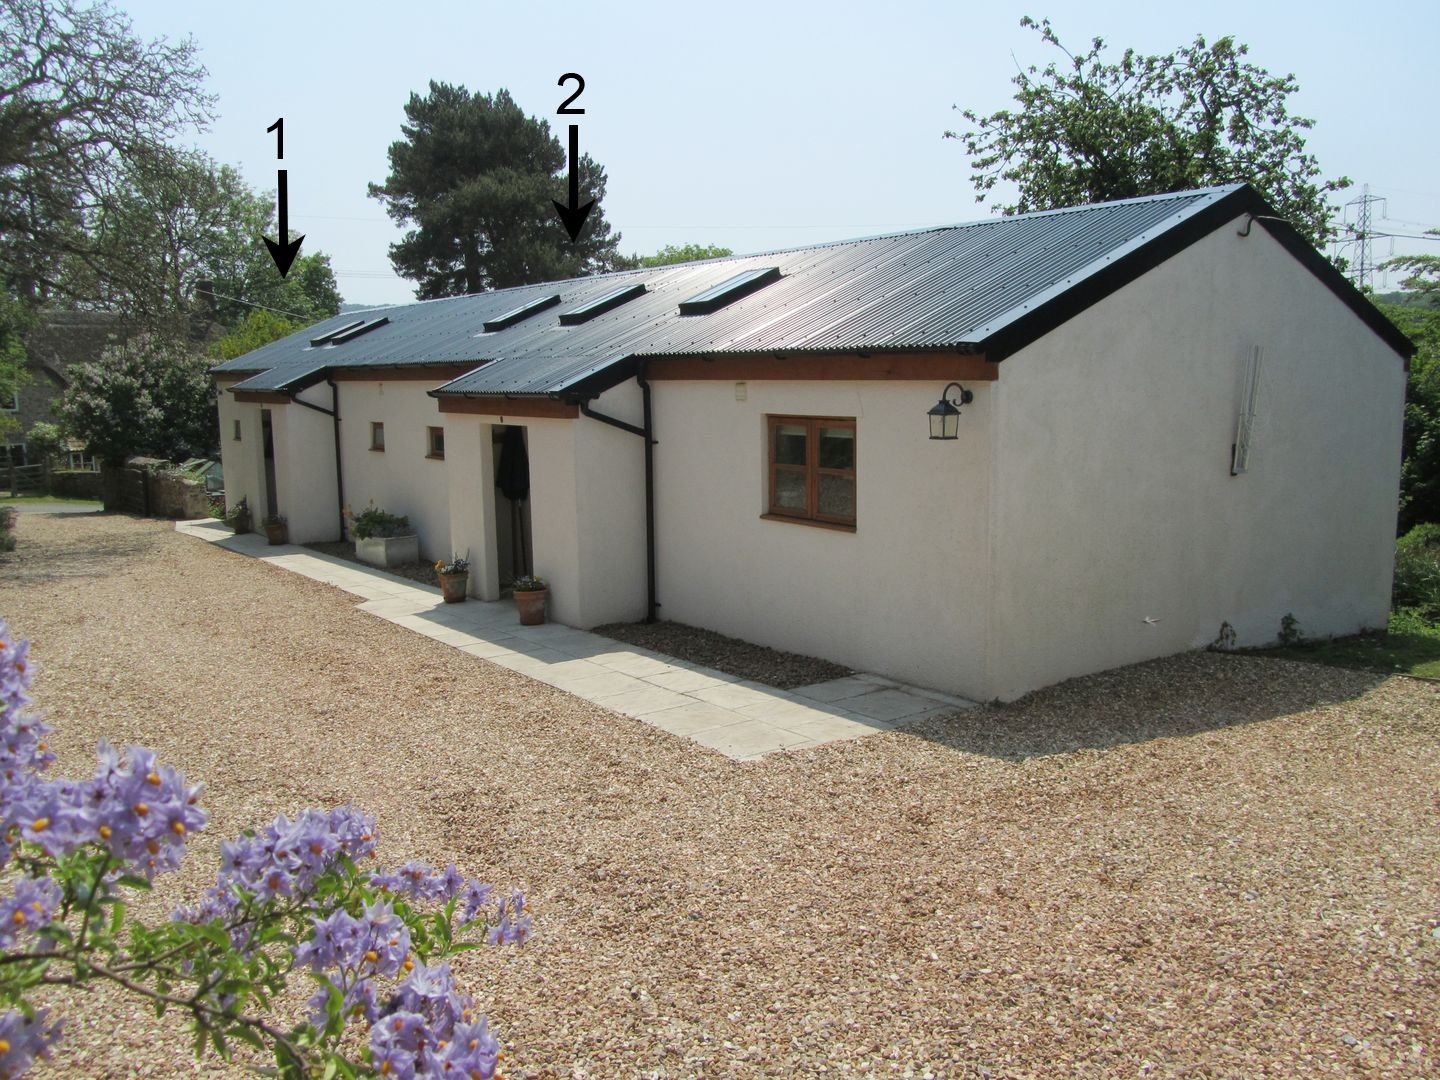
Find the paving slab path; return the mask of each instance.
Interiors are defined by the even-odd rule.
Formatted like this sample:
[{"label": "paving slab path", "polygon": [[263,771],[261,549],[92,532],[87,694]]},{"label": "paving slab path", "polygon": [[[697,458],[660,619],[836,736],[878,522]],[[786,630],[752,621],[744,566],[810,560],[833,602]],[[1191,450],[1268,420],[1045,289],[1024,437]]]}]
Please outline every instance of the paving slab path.
[{"label": "paving slab path", "polygon": [[176,522],[179,532],[327,584],[363,598],[360,610],[739,760],[892,730],[900,724],[975,706],[974,702],[934,691],[904,685],[877,675],[859,674],[785,691],[554,622],[522,627],[511,601],[443,603],[439,589],[293,545],[270,545],[260,533],[235,534],[213,518]]}]

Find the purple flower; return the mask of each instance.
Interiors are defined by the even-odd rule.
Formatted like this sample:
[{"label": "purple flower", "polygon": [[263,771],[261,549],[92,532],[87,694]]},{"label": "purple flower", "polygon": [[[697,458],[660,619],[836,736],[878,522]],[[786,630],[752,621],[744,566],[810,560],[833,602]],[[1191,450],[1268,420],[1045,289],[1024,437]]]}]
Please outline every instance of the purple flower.
[{"label": "purple flower", "polygon": [[511,944],[523,945],[530,936],[532,921],[526,909],[526,900],[523,892],[514,891],[509,898],[500,900],[496,906],[496,921],[487,932],[487,942],[492,945]]},{"label": "purple flower", "polygon": [[362,957],[379,975],[393,975],[399,972],[409,957],[411,941],[408,928],[398,915],[394,915],[391,903],[387,901],[377,901],[364,907],[364,921],[366,928],[366,950]]},{"label": "purple flower", "polygon": [[457,1023],[452,1033],[452,1037],[443,1051],[441,1075],[491,1080],[495,1076],[500,1048],[498,1041],[490,1030],[487,1019],[482,1016],[475,1020]]},{"label": "purple flower", "polygon": [[14,896],[0,903],[0,948],[9,949],[21,934],[33,933],[49,924],[62,897],[61,887],[49,878],[21,877],[15,883]]},{"label": "purple flower", "polygon": [[416,1058],[433,1056],[437,1041],[424,1017],[416,1013],[397,1011],[380,1019],[370,1030],[371,1065],[374,1070],[388,1079],[394,1077],[404,1080],[416,1076]]},{"label": "purple flower", "polygon": [[47,1057],[49,1047],[60,1039],[62,1022],[46,1025],[47,1008],[40,1008],[35,1011],[33,1018],[28,1019],[19,1010],[11,1010],[0,1017],[0,1077],[19,1077],[28,1070],[36,1058]]},{"label": "purple flower", "polygon": [[464,888],[464,894],[465,904],[461,921],[462,925],[467,925],[475,921],[489,906],[494,890],[492,886],[473,879],[467,881]]},{"label": "purple flower", "polygon": [[311,917],[316,931],[313,938],[295,947],[294,951],[295,963],[319,971],[336,968],[352,968],[358,966],[363,954],[367,927],[342,909],[335,910],[328,918]]}]

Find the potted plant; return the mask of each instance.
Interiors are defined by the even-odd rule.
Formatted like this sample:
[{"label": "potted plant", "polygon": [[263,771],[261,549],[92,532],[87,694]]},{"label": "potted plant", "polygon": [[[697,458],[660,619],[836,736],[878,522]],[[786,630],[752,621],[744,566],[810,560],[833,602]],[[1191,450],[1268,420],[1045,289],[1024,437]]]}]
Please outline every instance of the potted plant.
[{"label": "potted plant", "polygon": [[351,518],[351,534],[355,541],[356,556],[363,562],[380,567],[386,567],[419,562],[418,536],[410,526],[408,516],[392,514],[372,505]]},{"label": "potted plant", "polygon": [[267,535],[268,543],[273,546],[285,544],[288,540],[288,529],[286,516],[276,514],[268,516],[262,520],[261,524]]},{"label": "potted plant", "polygon": [[468,559],[457,555],[447,561],[441,560],[435,562],[434,568],[440,583],[443,598],[446,603],[456,603],[465,600],[468,589]]},{"label": "potted plant", "polygon": [[251,515],[246,497],[242,497],[238,502],[227,511],[224,520],[237,535],[250,532],[252,522]]},{"label": "potted plant", "polygon": [[542,579],[535,576],[526,576],[518,579],[512,584],[513,594],[522,625],[538,625],[545,623],[545,608],[548,596],[548,584]]}]

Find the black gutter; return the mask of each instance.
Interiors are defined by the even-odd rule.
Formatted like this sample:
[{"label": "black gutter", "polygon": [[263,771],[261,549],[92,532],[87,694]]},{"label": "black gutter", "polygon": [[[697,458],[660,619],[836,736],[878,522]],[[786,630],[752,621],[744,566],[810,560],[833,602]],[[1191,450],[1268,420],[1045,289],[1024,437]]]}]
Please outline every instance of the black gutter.
[{"label": "black gutter", "polygon": [[642,392],[643,410],[643,427],[639,427],[598,412],[591,408],[588,400],[579,401],[579,409],[583,415],[643,438],[645,443],[646,556],[647,574],[647,624],[656,622],[659,605],[657,598],[655,526],[654,469],[653,415],[650,384],[645,379],[646,364],[642,363],[634,376]]},{"label": "black gutter", "polygon": [[337,495],[339,524],[339,539],[343,541],[345,537],[345,522],[343,486],[343,470],[341,454],[340,427],[340,418],[338,410],[338,388],[328,372],[325,381],[332,391],[332,408],[328,409],[303,400],[298,397],[299,389],[289,395],[291,402],[332,417],[333,423],[336,466]]}]

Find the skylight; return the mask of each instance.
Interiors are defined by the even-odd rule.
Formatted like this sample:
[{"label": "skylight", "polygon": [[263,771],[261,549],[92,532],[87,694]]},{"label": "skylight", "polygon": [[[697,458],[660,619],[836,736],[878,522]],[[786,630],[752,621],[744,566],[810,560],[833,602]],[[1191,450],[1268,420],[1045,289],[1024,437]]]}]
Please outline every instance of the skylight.
[{"label": "skylight", "polygon": [[584,305],[561,314],[559,319],[560,325],[577,325],[588,321],[601,314],[621,305],[646,292],[646,286],[642,283],[621,287],[606,293]]},{"label": "skylight", "polygon": [[536,314],[559,304],[561,300],[560,295],[556,294],[535,300],[507,312],[493,319],[483,322],[483,332],[490,333],[505,329]]},{"label": "skylight", "polygon": [[779,267],[766,267],[743,272],[681,303],[678,310],[681,315],[708,314],[779,279],[781,275]]},{"label": "skylight", "polygon": [[335,336],[357,328],[363,325],[366,320],[360,319],[345,324],[318,337],[310,339],[310,347],[318,347],[330,343]]},{"label": "skylight", "polygon": [[328,345],[338,345],[344,343],[389,323],[388,317],[383,317],[346,328],[329,336]]}]

